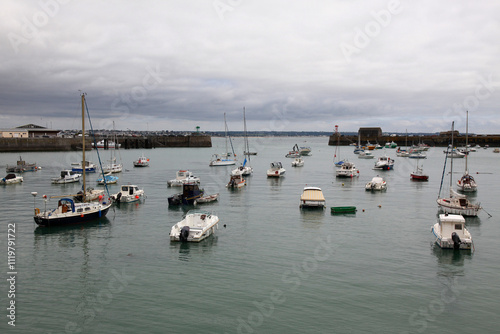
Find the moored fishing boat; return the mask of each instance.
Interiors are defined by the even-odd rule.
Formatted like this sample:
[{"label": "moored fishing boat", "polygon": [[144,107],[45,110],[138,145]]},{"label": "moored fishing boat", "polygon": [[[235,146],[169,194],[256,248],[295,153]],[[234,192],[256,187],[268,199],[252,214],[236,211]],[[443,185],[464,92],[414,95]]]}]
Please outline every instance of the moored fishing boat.
[{"label": "moored fishing boat", "polygon": [[168,198],[168,203],[170,206],[181,205],[194,205],[195,201],[203,197],[204,194],[204,190],[199,188],[198,184],[194,183],[185,183],[182,187],[182,192],[173,195]]},{"label": "moored fishing boat", "polygon": [[167,185],[170,187],[181,186],[185,183],[195,183],[200,184],[201,181],[199,177],[193,175],[193,173],[187,170],[180,170],[176,172],[176,178],[171,180],[167,181]]},{"label": "moored fishing boat", "polygon": [[138,159],[133,162],[134,167],[148,167],[149,165],[149,158],[146,158],[143,153]]},{"label": "moored fishing boat", "polygon": [[71,170],[62,170],[60,174],[60,177],[56,178],[52,178],[52,183],[55,184],[65,184],[70,183],[79,182],[82,176],[83,175],[79,173]]},{"label": "moored fishing boat", "polygon": [[336,177],[352,178],[355,177],[359,176],[359,171],[352,162],[345,161],[336,172]]},{"label": "moored fishing boat", "polygon": [[143,189],[139,189],[138,186],[134,185],[123,185],[122,184],[121,189],[118,193],[111,195],[111,198],[114,202],[119,203],[128,203],[138,201],[143,198],[145,194]]},{"label": "moored fishing boat", "polygon": [[470,232],[465,227],[465,220],[462,215],[448,214],[440,214],[438,218],[438,222],[434,224],[431,230],[433,234],[436,238],[435,242],[440,248],[462,250],[471,250],[473,247],[473,241]]}]

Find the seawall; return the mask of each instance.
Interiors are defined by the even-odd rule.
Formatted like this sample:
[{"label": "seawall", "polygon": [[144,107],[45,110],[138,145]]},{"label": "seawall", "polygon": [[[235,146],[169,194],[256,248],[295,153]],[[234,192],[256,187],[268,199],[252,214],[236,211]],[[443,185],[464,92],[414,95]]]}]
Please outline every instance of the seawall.
[{"label": "seawall", "polygon": [[[0,138],[0,152],[16,152],[39,151],[78,151],[82,149],[82,138],[74,137],[76,138]],[[211,137],[206,135],[193,135],[182,136],[157,136],[135,137],[120,137],[116,140],[121,145],[121,149],[149,148],[172,147],[212,147]],[[91,138],[86,138],[86,150],[90,150],[92,142]],[[103,138],[96,137],[96,142]]]},{"label": "seawall", "polygon": [[[447,147],[451,142],[451,136],[446,135],[414,136],[406,138],[407,137],[403,135],[401,136],[362,137],[360,141],[362,146],[365,146],[368,140],[372,145],[377,143],[383,146],[388,142],[394,142],[400,147],[410,146],[413,144],[423,143],[432,146],[436,146]],[[488,145],[491,147],[500,147],[500,135],[475,135],[468,137],[468,143],[473,146],[478,145],[483,146]],[[328,145],[335,146],[337,142],[341,145],[357,144],[358,140],[358,136],[340,136],[340,139],[334,134],[329,137]],[[454,137],[454,146],[465,146],[466,140],[465,134],[461,134]]]}]

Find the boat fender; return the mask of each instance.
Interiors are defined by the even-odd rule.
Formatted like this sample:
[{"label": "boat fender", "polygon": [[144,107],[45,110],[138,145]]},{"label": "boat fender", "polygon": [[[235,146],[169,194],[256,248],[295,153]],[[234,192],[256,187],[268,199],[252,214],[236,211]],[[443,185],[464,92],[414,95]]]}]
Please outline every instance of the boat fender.
[{"label": "boat fender", "polygon": [[452,238],[454,245],[454,249],[458,249],[460,248],[461,240],[457,234],[455,233],[457,232],[453,232],[452,234]]},{"label": "boat fender", "polygon": [[189,226],[183,226],[181,230],[179,236],[179,240],[182,241],[187,241],[187,239],[189,235],[189,230],[190,230]]}]

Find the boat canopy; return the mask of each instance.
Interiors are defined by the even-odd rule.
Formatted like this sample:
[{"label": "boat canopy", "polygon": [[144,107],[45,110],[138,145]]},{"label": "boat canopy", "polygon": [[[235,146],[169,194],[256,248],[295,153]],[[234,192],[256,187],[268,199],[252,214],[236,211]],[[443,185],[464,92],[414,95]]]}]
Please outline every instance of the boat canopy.
[{"label": "boat canopy", "polygon": [[74,212],[75,212],[75,205],[73,199],[67,198],[63,198],[59,200],[58,205],[58,206],[62,206],[66,205],[67,206],[69,205],[71,207],[71,211]]},{"label": "boat canopy", "polygon": [[316,187],[305,187],[300,199],[302,201],[325,201],[325,199],[321,189]]}]

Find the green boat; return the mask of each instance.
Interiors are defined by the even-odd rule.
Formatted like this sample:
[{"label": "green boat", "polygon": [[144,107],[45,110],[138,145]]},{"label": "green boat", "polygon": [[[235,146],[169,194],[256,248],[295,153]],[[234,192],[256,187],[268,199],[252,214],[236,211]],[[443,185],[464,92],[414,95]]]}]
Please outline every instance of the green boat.
[{"label": "green boat", "polygon": [[337,207],[331,207],[331,212],[332,214],[341,213],[355,213],[357,210],[355,206],[341,206]]}]

